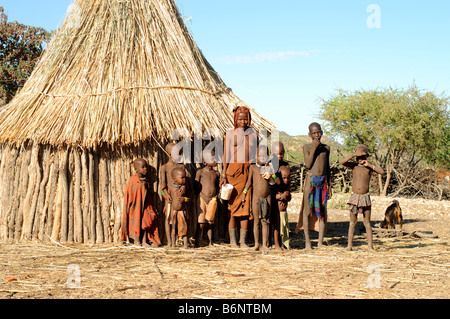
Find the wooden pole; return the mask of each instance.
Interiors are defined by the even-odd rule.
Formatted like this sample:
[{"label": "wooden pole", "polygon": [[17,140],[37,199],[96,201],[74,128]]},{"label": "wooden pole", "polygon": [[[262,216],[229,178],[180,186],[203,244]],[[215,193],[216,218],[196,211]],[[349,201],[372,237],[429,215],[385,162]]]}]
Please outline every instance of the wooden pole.
[{"label": "wooden pole", "polygon": [[89,181],[89,238],[91,243],[95,243],[96,237],[96,212],[94,182],[94,155],[90,150],[88,155],[89,159],[88,173]]},{"label": "wooden pole", "polygon": [[24,201],[24,221],[22,231],[22,239],[27,240],[31,240],[32,236],[32,231],[39,191],[39,188],[41,180],[41,171],[39,163],[39,156],[40,148],[38,144],[34,144],[32,148],[31,160],[30,164],[28,168],[29,179],[28,188],[27,194]]},{"label": "wooden pole", "polygon": [[60,236],[62,242],[68,242],[68,230],[69,208],[69,180],[68,175],[69,155],[70,153],[68,148],[65,148],[64,153],[63,151],[62,165],[60,168],[61,176],[60,174],[61,182],[61,225]]},{"label": "wooden pole", "polygon": [[72,243],[74,242],[74,234],[76,226],[74,220],[74,174],[75,176],[74,169],[74,152],[73,147],[70,153],[69,157],[68,174],[68,223],[67,238],[67,242]]},{"label": "wooden pole", "polygon": [[108,188],[109,182],[107,165],[106,154],[101,154],[99,162],[99,193],[100,197],[99,200],[101,208],[101,223],[103,226],[102,233],[103,231],[103,237],[102,242],[109,243],[111,242],[109,234],[109,230],[110,216],[109,218],[110,210]]},{"label": "wooden pole", "polygon": [[57,204],[59,184],[59,174],[60,160],[59,151],[55,149],[54,153],[53,151],[54,157],[52,167],[52,172],[50,181],[49,188],[50,189],[48,202],[46,204],[46,209],[44,209],[44,213],[47,212],[47,216],[46,218],[47,224],[44,233],[42,234],[42,238],[45,242],[49,241],[48,235],[52,234],[54,220],[54,216]]},{"label": "wooden pole", "polygon": [[75,228],[74,235],[74,241],[77,243],[83,243],[83,216],[81,200],[81,184],[82,172],[81,155],[78,150],[79,149],[74,149],[74,162],[75,166],[74,173],[74,197],[73,201],[74,213],[74,224]]},{"label": "wooden pole", "polygon": [[51,165],[50,156],[50,146],[44,146],[43,149],[42,163],[43,167],[43,177],[39,187],[39,195],[37,203],[35,222],[34,223],[32,232],[32,236],[34,240],[38,239],[38,236],[42,220],[43,211],[46,194],[46,187],[48,183],[50,175],[50,169]]},{"label": "wooden pole", "polygon": [[83,203],[82,209],[83,229],[83,242],[86,243],[90,240],[89,215],[89,210],[90,204],[89,206],[90,196],[89,176],[88,167],[88,154],[86,150],[83,150],[81,156],[81,175],[82,181],[83,195],[84,195],[82,199]]},{"label": "wooden pole", "polygon": [[21,174],[19,190],[20,201],[18,210],[15,217],[15,223],[14,240],[18,241],[20,240],[23,222],[24,217],[23,214],[24,214],[25,198],[27,193],[27,189],[29,178],[28,167],[30,163],[31,159],[31,150],[28,145],[23,147],[23,155],[24,159],[22,162],[20,172]]}]

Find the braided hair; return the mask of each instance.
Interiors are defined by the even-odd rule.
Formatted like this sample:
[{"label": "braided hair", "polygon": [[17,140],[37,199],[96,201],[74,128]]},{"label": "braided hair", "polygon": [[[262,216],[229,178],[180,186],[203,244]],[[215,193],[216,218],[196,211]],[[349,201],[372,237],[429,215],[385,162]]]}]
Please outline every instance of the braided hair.
[{"label": "braided hair", "polygon": [[233,111],[234,115],[234,124],[235,130],[238,126],[237,125],[237,121],[239,114],[243,113],[246,114],[248,121],[248,125],[250,128],[251,124],[251,113],[249,108],[245,106],[239,105],[235,107]]}]

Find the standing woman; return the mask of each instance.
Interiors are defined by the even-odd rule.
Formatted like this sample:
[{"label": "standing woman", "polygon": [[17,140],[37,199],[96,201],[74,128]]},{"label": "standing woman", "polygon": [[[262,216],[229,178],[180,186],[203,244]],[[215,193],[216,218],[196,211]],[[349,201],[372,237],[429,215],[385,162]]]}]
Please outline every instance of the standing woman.
[{"label": "standing woman", "polygon": [[[237,106],[234,110],[234,130],[229,130],[226,134],[224,146],[223,169],[221,176],[220,187],[228,183],[234,187],[228,205],[229,226],[228,226],[231,246],[237,248],[236,232],[237,224],[236,219],[240,218],[240,239],[239,243],[241,248],[248,247],[245,242],[248,230],[250,216],[251,190],[245,189],[250,166],[255,160],[255,155],[257,148],[257,135],[255,130],[251,126],[251,114],[249,108],[242,106]],[[242,199],[245,193],[245,200]]]}]

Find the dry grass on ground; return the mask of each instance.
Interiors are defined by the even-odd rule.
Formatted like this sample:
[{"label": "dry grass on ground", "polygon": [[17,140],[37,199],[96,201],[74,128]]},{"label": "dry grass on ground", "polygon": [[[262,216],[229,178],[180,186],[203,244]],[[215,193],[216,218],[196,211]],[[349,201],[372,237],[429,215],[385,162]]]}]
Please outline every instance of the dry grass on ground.
[{"label": "dry grass on ground", "polygon": [[[406,234],[419,230],[434,232],[439,238],[419,238],[410,235],[393,237],[375,237],[375,253],[368,253],[364,233],[355,237],[355,252],[345,251],[348,216],[345,210],[330,210],[329,225],[325,248],[305,252],[302,235],[294,235],[292,242],[293,249],[286,252],[271,251],[267,253],[229,248],[228,244],[220,243],[211,248],[204,248],[184,250],[150,249],[108,245],[82,246],[55,243],[51,244],[0,244],[0,298],[135,298],[174,299],[219,298],[223,299],[250,298],[266,299],[293,298],[450,298],[449,207],[449,202],[399,199],[404,212]],[[382,220],[384,210],[392,199],[374,197],[373,219],[374,223]],[[301,194],[296,194],[290,208],[291,229],[294,229]],[[75,284],[71,280],[70,265],[76,265],[80,271],[80,288],[70,288]],[[348,195],[336,195],[335,201],[343,200]]]}]

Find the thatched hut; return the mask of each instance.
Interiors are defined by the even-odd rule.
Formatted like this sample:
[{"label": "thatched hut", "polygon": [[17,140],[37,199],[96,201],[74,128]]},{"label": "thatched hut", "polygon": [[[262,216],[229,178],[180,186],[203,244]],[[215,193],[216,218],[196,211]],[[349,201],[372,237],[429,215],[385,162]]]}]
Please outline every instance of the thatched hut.
[{"label": "thatched hut", "polygon": [[[172,132],[179,127],[193,131],[197,120],[205,127],[214,127],[224,131],[232,126],[232,110],[237,103],[242,103],[223,82],[199,50],[185,25],[173,0],[76,0],[71,12],[55,35],[23,89],[0,112],[0,240],[28,240],[101,243],[116,242],[119,237],[123,193],[127,180],[132,174],[131,162],[138,157],[146,158],[153,168],[152,175],[156,197],[158,188],[157,173],[165,158],[163,146],[170,141]],[[253,112],[254,128],[272,127],[270,123]]]}]

